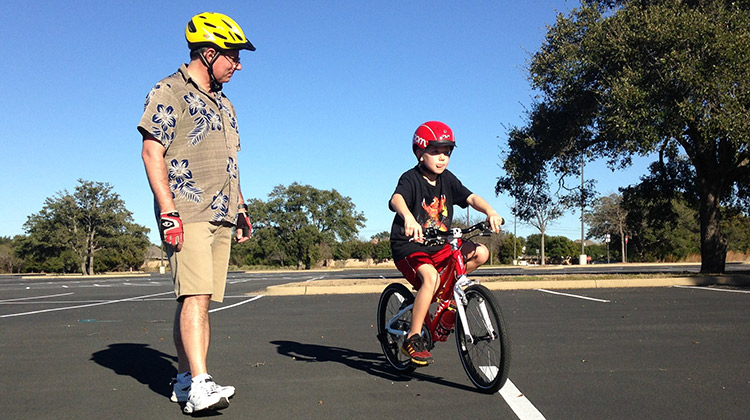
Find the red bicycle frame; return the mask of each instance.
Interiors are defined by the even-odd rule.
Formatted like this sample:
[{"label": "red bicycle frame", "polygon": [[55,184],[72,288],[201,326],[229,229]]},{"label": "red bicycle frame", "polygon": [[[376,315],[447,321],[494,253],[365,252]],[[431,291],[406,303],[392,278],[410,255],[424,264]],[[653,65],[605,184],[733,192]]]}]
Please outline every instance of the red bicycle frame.
[{"label": "red bicycle frame", "polygon": [[432,342],[447,340],[447,336],[441,338],[437,333],[437,328],[444,311],[448,309],[454,297],[454,288],[459,279],[465,277],[466,273],[466,268],[463,255],[460,249],[462,244],[461,235],[461,229],[453,229],[453,236],[449,244],[451,248],[451,258],[449,262],[440,273],[440,278],[441,286],[432,298],[438,303],[434,316],[428,312],[425,318],[424,324],[428,329],[432,338]]}]

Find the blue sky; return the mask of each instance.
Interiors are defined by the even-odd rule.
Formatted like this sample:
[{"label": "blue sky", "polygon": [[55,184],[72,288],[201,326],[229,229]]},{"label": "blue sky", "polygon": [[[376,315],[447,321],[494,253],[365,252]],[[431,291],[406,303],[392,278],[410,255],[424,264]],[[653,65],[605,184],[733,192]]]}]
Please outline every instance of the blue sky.
[{"label": "blue sky", "polygon": [[[4,0],[4,20],[0,33],[6,44],[6,60],[0,71],[4,108],[0,133],[0,186],[5,200],[0,209],[0,237],[22,234],[26,217],[42,209],[45,199],[62,190],[74,191],[78,179],[111,183],[139,224],[150,227],[152,242],[158,240],[150,192],[140,156],[141,139],[136,129],[145,96],[156,81],[174,72],[189,57],[183,29],[192,15],[205,11],[225,12],[239,23],[258,51],[242,53],[243,69],[223,88],[236,107],[241,133],[240,167],[244,197],[266,199],[274,186],[296,182],[320,189],[334,189],[349,197],[368,220],[359,237],[366,238],[389,229],[393,215],[386,206],[400,174],[415,164],[410,141],[415,128],[426,120],[442,120],[453,128],[458,145],[449,167],[472,191],[484,197],[508,220],[507,229],[512,232],[511,198],[493,194],[508,126],[523,125],[524,110],[533,97],[524,70],[531,54],[538,50],[556,14],[578,6],[578,1],[544,0],[525,2],[500,0],[454,1],[276,1],[272,2],[226,1],[215,7],[208,1],[131,1],[125,2]],[[608,194],[636,181],[645,171],[647,161],[638,160],[633,168],[613,174],[602,164],[588,166],[585,174],[598,180],[599,193]],[[580,238],[578,213],[564,216],[549,227],[548,234]],[[538,232],[531,226],[518,225],[519,237]]]}]

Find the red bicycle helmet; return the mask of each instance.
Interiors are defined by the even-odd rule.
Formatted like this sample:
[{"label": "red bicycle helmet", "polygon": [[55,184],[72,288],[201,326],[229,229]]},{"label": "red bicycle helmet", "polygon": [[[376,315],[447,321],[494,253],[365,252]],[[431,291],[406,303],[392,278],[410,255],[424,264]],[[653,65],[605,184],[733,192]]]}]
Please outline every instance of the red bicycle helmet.
[{"label": "red bicycle helmet", "polygon": [[452,148],[456,146],[455,140],[452,129],[449,126],[442,122],[436,121],[428,121],[418,127],[414,134],[412,144],[413,151],[416,155],[417,148],[424,150],[428,145],[441,146],[449,146]]}]

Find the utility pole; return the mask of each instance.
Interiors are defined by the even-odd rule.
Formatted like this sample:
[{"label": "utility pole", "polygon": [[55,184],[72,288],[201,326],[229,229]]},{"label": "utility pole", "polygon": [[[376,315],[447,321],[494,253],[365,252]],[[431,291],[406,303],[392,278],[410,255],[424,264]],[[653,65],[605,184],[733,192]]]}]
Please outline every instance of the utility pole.
[{"label": "utility pole", "polygon": [[[514,221],[513,242],[513,249],[514,253],[513,264],[515,265],[518,263],[517,258],[517,253],[516,249],[517,243],[517,235],[516,231],[517,225],[517,217],[514,210]],[[516,208],[517,204],[517,198],[514,197],[514,209]]]},{"label": "utility pole", "polygon": [[584,212],[585,208],[584,191],[584,174],[585,156],[582,152],[581,163],[581,253],[579,259],[579,265],[586,265],[587,259],[585,254],[584,223]]}]

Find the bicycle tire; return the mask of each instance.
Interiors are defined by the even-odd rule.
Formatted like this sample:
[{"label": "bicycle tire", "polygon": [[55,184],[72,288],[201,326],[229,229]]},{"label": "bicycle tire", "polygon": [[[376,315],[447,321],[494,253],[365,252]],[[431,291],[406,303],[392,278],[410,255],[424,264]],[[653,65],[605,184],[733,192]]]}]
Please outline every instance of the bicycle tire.
[{"label": "bicycle tire", "polygon": [[[510,364],[510,344],[504,320],[499,305],[494,297],[488,289],[481,285],[476,284],[468,287],[465,291],[467,302],[465,309],[469,329],[475,339],[472,344],[467,338],[461,321],[457,318],[456,327],[456,341],[461,361],[465,371],[474,385],[482,392],[490,394],[497,392],[506,382]],[[492,339],[485,325],[480,307],[483,302],[485,306],[493,329],[498,336]]]},{"label": "bicycle tire", "polygon": [[[409,373],[414,371],[415,367],[411,362],[410,358],[401,352],[401,346],[404,340],[405,336],[398,336],[387,331],[385,323],[398,313],[402,308],[411,304],[414,302],[414,296],[404,285],[397,283],[393,283],[386,287],[380,296],[378,306],[377,320],[378,336],[384,356],[388,362],[393,368],[402,373]],[[412,315],[412,311],[410,310],[403,314],[398,321],[396,327],[400,330],[409,331],[411,325]]]}]

